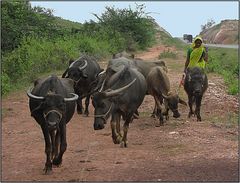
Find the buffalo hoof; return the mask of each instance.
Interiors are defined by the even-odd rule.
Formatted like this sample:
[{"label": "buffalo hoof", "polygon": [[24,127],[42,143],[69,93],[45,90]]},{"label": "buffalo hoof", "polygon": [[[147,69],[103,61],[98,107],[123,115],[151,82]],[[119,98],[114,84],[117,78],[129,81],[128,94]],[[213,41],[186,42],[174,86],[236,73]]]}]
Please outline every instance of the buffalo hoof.
[{"label": "buffalo hoof", "polygon": [[201,117],[197,117],[197,121],[201,121]]},{"label": "buffalo hoof", "polygon": [[195,114],[193,112],[189,112],[188,117],[189,118],[193,115]]},{"label": "buffalo hoof", "polygon": [[124,141],[123,140],[120,144],[120,147],[123,148],[127,148],[128,146],[127,140],[126,142]]},{"label": "buffalo hoof", "polygon": [[152,118],[156,118],[156,116],[153,112],[150,117]]},{"label": "buffalo hoof", "polygon": [[169,120],[169,115],[166,115],[165,118],[167,120]]},{"label": "buffalo hoof", "polygon": [[45,175],[49,175],[52,174],[52,165],[48,166],[45,166],[43,170]]},{"label": "buffalo hoof", "polygon": [[54,158],[53,161],[53,165],[56,165],[54,166],[59,167],[62,163],[62,159],[56,158]]},{"label": "buffalo hoof", "polygon": [[112,137],[114,144],[120,144],[122,140],[122,138],[119,134],[119,136],[115,138],[113,137]]},{"label": "buffalo hoof", "polygon": [[87,117],[89,116],[89,113],[85,114],[87,113],[84,113],[84,116]]},{"label": "buffalo hoof", "polygon": [[89,113],[89,111],[87,110],[84,111],[84,116],[88,117]]},{"label": "buffalo hoof", "polygon": [[77,110],[78,115],[79,114],[83,114],[82,110]]}]

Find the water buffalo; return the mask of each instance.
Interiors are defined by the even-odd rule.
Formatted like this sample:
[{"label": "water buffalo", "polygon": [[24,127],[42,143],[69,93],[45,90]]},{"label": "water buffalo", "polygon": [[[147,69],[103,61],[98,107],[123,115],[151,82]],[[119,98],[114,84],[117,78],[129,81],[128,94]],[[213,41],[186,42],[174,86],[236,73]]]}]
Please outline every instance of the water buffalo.
[{"label": "water buffalo", "polygon": [[[158,66],[152,68],[148,75],[146,79],[148,88],[148,93],[154,97],[157,110],[157,116],[159,117],[160,125],[163,125],[163,115],[165,115],[167,120],[168,119],[169,119],[168,113],[170,108],[173,113],[173,117],[177,118],[180,117],[180,113],[178,111],[178,103],[180,103],[187,106],[186,102],[181,99],[178,95],[179,94],[174,94],[170,89],[170,82],[168,77],[167,74],[162,67]],[[162,108],[161,106],[164,101],[165,107],[165,112],[162,112]]]},{"label": "water buffalo", "polygon": [[[194,114],[197,116],[197,121],[201,121],[200,110],[201,103],[204,92],[207,90],[208,84],[208,80],[207,76],[204,71],[204,70],[198,67],[194,67],[192,68],[188,68],[186,72],[186,76],[184,82],[184,88],[188,96],[188,102],[190,111],[189,112],[188,116],[189,118]],[[192,107],[195,102],[196,106],[194,113],[192,108]]]},{"label": "water buffalo", "polygon": [[114,59],[118,58],[123,57],[131,59],[132,59],[136,56],[133,54],[125,52],[127,51],[123,51],[115,54],[113,54],[112,58]]},{"label": "water buffalo", "polygon": [[[114,143],[117,144],[121,143],[121,147],[127,147],[127,135],[129,124],[133,119],[134,113],[141,104],[144,98],[147,89],[146,82],[144,77],[141,73],[127,65],[121,65],[117,71],[115,72],[112,67],[108,67],[106,71],[106,77],[100,89],[97,93],[93,94],[92,101],[94,108],[95,108],[94,113],[95,116],[94,121],[94,129],[96,130],[103,129],[107,119],[111,116],[111,120],[112,138]],[[123,136],[121,135],[120,122],[121,116],[124,121],[123,132]]]},{"label": "water buffalo", "polygon": [[104,70],[100,68],[100,67],[95,58],[87,55],[82,55],[82,56],[70,64],[70,65],[63,74],[62,77],[64,78],[68,78],[72,79],[76,82],[75,83],[74,87],[75,93],[79,95],[79,99],[77,101],[77,110],[78,114],[82,114],[83,112],[82,99],[86,97],[85,102],[85,109],[84,113],[87,117],[89,113],[88,107],[89,105],[90,95],[92,90],[96,87],[97,83],[97,77],[100,72]]},{"label": "water buffalo", "polygon": [[47,78],[39,79],[34,82],[34,88],[27,91],[27,94],[29,98],[29,104],[31,115],[37,122],[41,127],[44,137],[45,141],[45,145],[46,161],[44,170],[46,174],[52,172],[52,164],[58,166],[62,163],[62,157],[67,148],[66,133],[66,125],[70,120],[73,116],[76,104],[76,100],[78,99],[78,95],[74,94],[73,84],[75,83],[72,80],[64,78],[59,78],[53,75]]}]

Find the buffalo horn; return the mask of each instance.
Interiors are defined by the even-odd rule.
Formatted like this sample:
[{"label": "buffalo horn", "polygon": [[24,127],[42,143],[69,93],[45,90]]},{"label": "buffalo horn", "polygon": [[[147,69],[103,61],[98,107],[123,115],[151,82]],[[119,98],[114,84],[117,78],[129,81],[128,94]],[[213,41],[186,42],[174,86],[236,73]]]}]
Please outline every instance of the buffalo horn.
[{"label": "buffalo horn", "polygon": [[98,76],[103,74],[107,72],[104,70],[98,74]]},{"label": "buffalo horn", "polygon": [[166,99],[168,98],[168,96],[162,93],[163,98]]},{"label": "buffalo horn", "polygon": [[41,96],[36,96],[31,93],[32,89],[33,88],[29,88],[27,92],[28,97],[33,99],[42,100],[45,98]]},{"label": "buffalo horn", "polygon": [[70,69],[74,64],[74,63],[78,61],[77,59],[76,61],[72,62],[69,67]]},{"label": "buffalo horn", "polygon": [[70,98],[64,98],[64,101],[68,102],[69,101],[74,101],[78,99],[78,95],[73,93],[69,93],[74,96]]},{"label": "buffalo horn", "polygon": [[136,77],[135,79],[125,86],[121,88],[107,92],[104,92],[105,97],[111,97],[115,96],[119,94],[123,91],[131,86],[136,80]]},{"label": "buffalo horn", "polygon": [[85,59],[84,62],[85,62],[83,66],[79,66],[79,70],[82,70],[86,68],[87,66],[87,61]]}]

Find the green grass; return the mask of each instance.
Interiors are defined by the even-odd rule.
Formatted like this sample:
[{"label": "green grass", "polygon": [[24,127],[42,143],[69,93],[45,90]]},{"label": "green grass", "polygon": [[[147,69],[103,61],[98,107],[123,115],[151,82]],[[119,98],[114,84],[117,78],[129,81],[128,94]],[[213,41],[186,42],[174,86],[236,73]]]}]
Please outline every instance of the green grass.
[{"label": "green grass", "polygon": [[165,58],[169,58],[176,59],[177,58],[177,54],[174,52],[167,50],[169,51],[165,51],[159,54],[159,59]]},{"label": "green grass", "polygon": [[208,120],[210,121],[211,125],[218,127],[231,128],[236,128],[238,124],[238,114],[237,114],[233,112],[230,112],[225,115],[219,116],[220,115],[210,116]]},{"label": "green grass", "polygon": [[238,55],[238,50],[234,49],[218,48],[209,48],[209,58],[208,63],[206,68],[208,73],[212,72],[217,73],[223,76],[225,82],[228,88],[228,93],[234,95],[238,94],[238,84],[239,74]]}]

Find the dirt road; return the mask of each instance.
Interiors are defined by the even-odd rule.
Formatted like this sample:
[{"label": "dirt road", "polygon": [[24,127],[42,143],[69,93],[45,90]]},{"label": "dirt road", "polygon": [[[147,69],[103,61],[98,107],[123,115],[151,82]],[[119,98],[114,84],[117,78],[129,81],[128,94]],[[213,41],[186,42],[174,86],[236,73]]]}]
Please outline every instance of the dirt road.
[{"label": "dirt road", "polygon": [[[155,127],[157,120],[150,117],[154,102],[152,96],[146,96],[143,103],[140,108],[140,118],[134,121],[130,125],[128,136],[128,148],[122,148],[112,143],[109,120],[104,130],[94,131],[93,126],[93,117],[84,117],[76,113],[67,127],[67,138],[68,146],[63,158],[63,162],[60,168],[54,168],[52,175],[44,175],[42,170],[45,162],[44,143],[43,135],[39,126],[30,115],[28,104],[28,99],[24,91],[19,91],[10,95],[2,100],[2,181],[118,181],[232,181],[238,181],[238,133],[237,122],[238,116],[237,112],[238,108],[238,103],[237,98],[227,95],[223,81],[219,76],[213,74],[209,74],[209,87],[204,97],[202,105],[202,122],[197,122],[195,118],[187,119],[188,108],[180,105],[181,118],[175,120],[171,115],[169,120],[163,127]],[[177,87],[183,66],[184,60],[182,53],[178,53],[178,58],[174,60],[166,59],[165,60],[169,69],[169,75],[173,90]],[[155,59],[164,48],[157,46],[144,53],[137,55],[145,59]],[[182,87],[180,90],[180,96],[186,100],[186,95]],[[90,104],[90,114],[93,114],[93,108]]]}]

